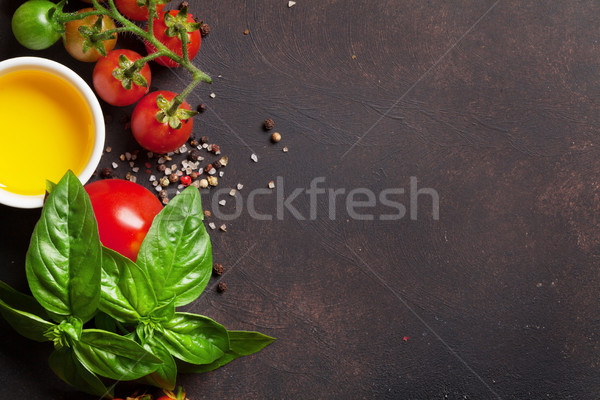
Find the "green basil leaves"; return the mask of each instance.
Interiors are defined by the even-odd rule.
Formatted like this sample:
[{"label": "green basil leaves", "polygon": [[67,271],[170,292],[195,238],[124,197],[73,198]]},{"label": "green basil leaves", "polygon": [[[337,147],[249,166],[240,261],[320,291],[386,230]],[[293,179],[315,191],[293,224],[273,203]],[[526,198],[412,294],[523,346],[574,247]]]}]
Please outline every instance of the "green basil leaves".
[{"label": "green basil leaves", "polygon": [[167,206],[157,215],[139,251],[137,262],[149,275],[158,299],[163,300],[169,300],[174,296],[176,306],[186,305],[196,299],[203,291],[210,278],[212,271],[212,255],[210,239],[203,224],[203,214],[199,191],[191,186],[171,200]]},{"label": "green basil leaves", "polygon": [[53,343],[55,349],[49,359],[49,366],[62,380],[83,391],[102,397],[111,397],[112,393],[105,384],[105,380],[136,380],[169,390],[175,387],[178,369],[183,372],[206,372],[222,366],[239,357],[255,353],[275,340],[258,332],[230,331],[208,317],[176,311],[176,307],[191,303],[204,291],[212,273],[212,255],[210,239],[204,225],[200,195],[196,187],[190,186],[172,200],[156,217],[142,245],[136,262],[102,246],[99,239],[97,224],[89,198],[77,177],[69,170],[57,185],[52,185],[39,221],[35,227],[26,257],[26,274],[33,297],[19,293],[0,281],[0,313],[17,332],[32,340]]},{"label": "green basil leaves", "polygon": [[32,294],[45,309],[60,316],[75,316],[86,322],[91,319],[97,310],[100,296],[101,250],[97,225],[90,200],[77,177],[70,170],[61,180],[47,198],[41,217],[34,230],[29,249],[26,258],[26,273]]}]

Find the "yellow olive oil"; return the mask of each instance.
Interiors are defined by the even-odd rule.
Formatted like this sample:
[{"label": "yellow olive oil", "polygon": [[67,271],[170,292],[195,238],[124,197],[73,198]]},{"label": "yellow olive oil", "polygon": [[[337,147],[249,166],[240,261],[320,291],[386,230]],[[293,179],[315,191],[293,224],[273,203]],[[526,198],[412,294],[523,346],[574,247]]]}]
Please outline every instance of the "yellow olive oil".
[{"label": "yellow olive oil", "polygon": [[49,72],[34,70],[18,70],[0,76],[0,188],[13,193],[25,195],[38,195],[44,193],[46,179],[57,183],[69,168],[77,175],[83,170],[91,154],[93,145],[94,127],[92,113],[83,96],[66,80]]}]

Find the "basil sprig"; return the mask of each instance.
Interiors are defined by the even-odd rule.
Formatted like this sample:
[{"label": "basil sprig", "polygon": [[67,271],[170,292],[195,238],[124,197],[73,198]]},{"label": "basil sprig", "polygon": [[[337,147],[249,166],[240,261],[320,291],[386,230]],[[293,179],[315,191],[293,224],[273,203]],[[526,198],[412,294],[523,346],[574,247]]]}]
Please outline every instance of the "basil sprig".
[{"label": "basil sprig", "polygon": [[116,380],[138,380],[165,389],[174,390],[178,372],[204,372],[213,370],[239,357],[254,354],[275,340],[258,332],[230,331],[208,317],[177,311],[176,307],[191,303],[201,294],[209,281],[212,270],[212,256],[210,239],[204,225],[200,195],[197,189],[190,187],[174,198],[156,217],[142,245],[136,263],[101,245],[96,221],[89,197],[77,177],[69,170],[57,185],[48,185],[50,190],[39,221],[34,230],[26,259],[26,274],[33,297],[20,293],[0,281],[0,313],[15,330],[27,338],[41,342],[52,342],[55,348],[49,360],[50,368],[65,382],[86,392],[103,397],[112,397],[112,391],[106,384],[106,378]]}]

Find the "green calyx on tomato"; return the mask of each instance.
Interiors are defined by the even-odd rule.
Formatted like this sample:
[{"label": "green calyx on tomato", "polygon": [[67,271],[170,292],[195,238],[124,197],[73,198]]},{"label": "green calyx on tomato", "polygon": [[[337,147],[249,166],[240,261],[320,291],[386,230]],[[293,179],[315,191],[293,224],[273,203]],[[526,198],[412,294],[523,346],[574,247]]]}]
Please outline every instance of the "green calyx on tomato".
[{"label": "green calyx on tomato", "polygon": [[36,50],[46,49],[55,43],[60,37],[62,31],[64,30],[61,24],[55,20],[56,12],[58,6],[50,1],[44,0],[29,0],[21,5],[15,12],[12,19],[11,25],[14,36],[20,44],[29,49]]},{"label": "green calyx on tomato", "polygon": [[164,13],[164,23],[166,27],[165,34],[169,37],[179,37],[183,33],[188,33],[196,31],[202,26],[202,22],[198,22],[190,21],[188,17],[188,7],[184,6],[176,15],[169,13]]},{"label": "green calyx on tomato", "polygon": [[107,51],[104,43],[108,40],[116,40],[117,35],[108,31],[104,27],[103,16],[98,16],[95,23],[91,26],[82,25],[78,27],[78,32],[84,39],[82,43],[82,52],[87,53],[90,49],[94,49],[103,56],[107,56]]},{"label": "green calyx on tomato", "polygon": [[115,47],[117,40],[116,32],[117,30],[114,20],[107,15],[97,15],[94,8],[84,8],[69,16],[70,19],[65,23],[65,31],[63,37],[63,41],[65,48],[70,55],[79,61],[88,62],[95,62],[104,56]]},{"label": "green calyx on tomato", "polygon": [[109,51],[107,56],[99,59],[94,68],[93,75],[93,84],[97,94],[105,101],[111,105],[120,106],[126,106],[135,103],[148,93],[151,80],[151,73],[150,68],[147,63],[143,60],[141,55],[131,50],[125,49],[117,49]]},{"label": "green calyx on tomato", "polygon": [[176,97],[171,101],[167,100],[163,95],[158,95],[156,99],[156,104],[159,110],[156,115],[156,119],[160,124],[168,123],[171,128],[178,129],[182,126],[182,122],[187,120],[198,114],[198,112],[183,108],[180,108]]},{"label": "green calyx on tomato", "polygon": [[112,75],[115,79],[121,81],[122,87],[127,90],[131,89],[133,84],[146,88],[148,87],[148,83],[141,71],[146,64],[141,65],[137,65],[127,58],[126,54],[120,54],[118,62],[118,67],[113,70]]},{"label": "green calyx on tomato", "polygon": [[[168,91],[162,90],[149,93],[138,102],[134,109],[131,119],[131,130],[134,137],[139,144],[146,150],[159,154],[164,154],[175,150],[179,148],[188,140],[193,128],[193,118],[186,118],[179,110],[184,109],[190,111],[192,107],[185,101],[182,102],[180,97],[175,93]],[[158,101],[158,96],[162,96],[165,100]],[[180,117],[177,117],[176,113],[180,113]],[[176,118],[170,118],[173,114]],[[175,127],[171,126],[170,121]]]},{"label": "green calyx on tomato", "polygon": [[[152,25],[152,33],[156,39],[164,45],[175,57],[164,55],[157,57],[154,61],[161,65],[173,68],[186,64],[197,55],[201,45],[201,35],[198,28],[200,24],[196,22],[192,14],[184,8],[181,11],[171,10],[167,12],[160,13],[157,21]],[[146,40],[145,45],[149,54],[157,53],[157,48],[151,43]],[[208,76],[197,74],[198,79],[209,83],[212,81]]]}]

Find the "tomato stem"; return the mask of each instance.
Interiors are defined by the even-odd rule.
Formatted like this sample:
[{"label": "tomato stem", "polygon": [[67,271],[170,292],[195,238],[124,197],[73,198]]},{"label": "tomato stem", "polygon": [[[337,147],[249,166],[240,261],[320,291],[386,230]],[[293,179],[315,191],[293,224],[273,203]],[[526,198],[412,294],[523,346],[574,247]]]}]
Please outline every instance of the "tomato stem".
[{"label": "tomato stem", "polygon": [[189,61],[189,57],[187,45],[188,45],[188,38],[187,31],[184,29],[179,32],[180,40],[182,44],[182,58],[185,60]]},{"label": "tomato stem", "polygon": [[71,21],[80,20],[85,18],[89,16],[100,15],[111,15],[107,10],[94,10],[81,13],[62,13],[57,11],[56,21],[61,25]]}]

